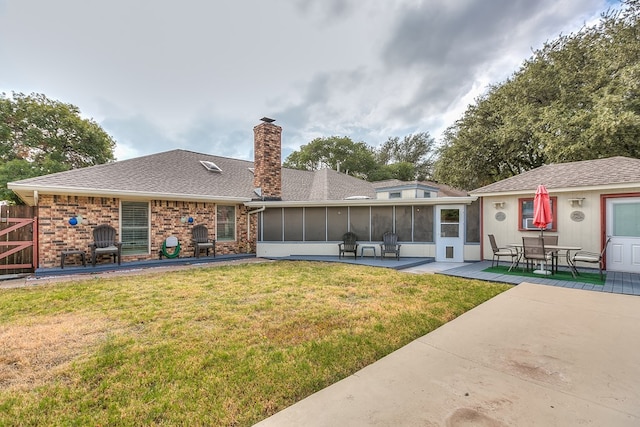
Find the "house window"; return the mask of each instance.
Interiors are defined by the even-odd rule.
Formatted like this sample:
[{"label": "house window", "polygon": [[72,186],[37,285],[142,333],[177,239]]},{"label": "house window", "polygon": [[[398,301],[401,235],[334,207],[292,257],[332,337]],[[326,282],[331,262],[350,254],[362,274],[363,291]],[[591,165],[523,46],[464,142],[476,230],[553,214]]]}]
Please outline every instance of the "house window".
[{"label": "house window", "polygon": [[[534,198],[522,198],[518,200],[519,206],[519,231],[524,231],[531,230],[538,231],[541,230],[533,225],[534,203]],[[549,224],[545,230],[550,231],[557,231],[557,197],[550,197],[550,201],[553,220],[551,224]]]},{"label": "house window", "polygon": [[217,230],[216,235],[216,240],[221,241],[235,241],[235,206],[229,206],[217,205],[216,218],[216,226]]},{"label": "house window", "polygon": [[394,199],[401,198],[401,192],[399,191],[395,192],[391,192],[389,193],[389,197],[390,199]]},{"label": "house window", "polygon": [[122,242],[122,251],[123,255],[149,254],[149,204],[146,202],[133,202],[121,201],[121,234],[120,239]]}]

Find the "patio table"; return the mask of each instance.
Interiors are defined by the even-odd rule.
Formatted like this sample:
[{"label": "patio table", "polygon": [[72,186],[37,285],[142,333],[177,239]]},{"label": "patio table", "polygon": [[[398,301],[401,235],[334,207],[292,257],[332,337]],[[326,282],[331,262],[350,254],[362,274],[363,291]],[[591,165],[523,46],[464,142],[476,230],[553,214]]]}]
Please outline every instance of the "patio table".
[{"label": "patio table", "polygon": [[62,269],[64,268],[65,260],[68,256],[73,255],[79,255],[83,266],[86,267],[86,254],[84,250],[74,249],[66,249],[61,251],[60,260],[60,268]]},{"label": "patio table", "polygon": [[[578,251],[583,249],[577,246],[559,245],[546,245],[545,243],[544,248],[555,252],[559,252],[563,251],[565,252],[567,265],[568,265],[572,272],[575,271],[575,266],[572,261],[570,255],[572,251]],[[522,258],[523,254],[523,243],[510,243],[506,246],[515,248],[518,252],[518,257],[516,263],[516,267]],[[557,272],[557,263],[555,267],[555,272]],[[552,268],[553,271],[553,265]]]},{"label": "patio table", "polygon": [[365,250],[371,250],[373,253],[373,258],[375,259],[377,255],[376,254],[376,250],[375,246],[371,245],[363,245],[365,246],[361,246],[361,258],[363,258]]}]

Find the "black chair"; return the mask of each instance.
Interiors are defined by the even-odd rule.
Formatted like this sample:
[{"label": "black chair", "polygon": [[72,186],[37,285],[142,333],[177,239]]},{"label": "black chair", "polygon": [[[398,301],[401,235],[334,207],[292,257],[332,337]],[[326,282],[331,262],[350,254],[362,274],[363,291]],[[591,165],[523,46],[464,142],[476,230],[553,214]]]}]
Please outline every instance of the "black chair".
[{"label": "black chair", "polygon": [[339,244],[339,259],[346,254],[344,253],[353,253],[355,258],[357,259],[357,250],[358,246],[357,239],[357,235],[352,232],[348,232],[343,235],[343,242]]},{"label": "black chair", "polygon": [[606,250],[611,239],[610,235],[606,241],[604,247],[600,253],[585,251],[578,251],[572,256],[571,260],[573,265],[571,270],[574,277],[579,274],[575,265],[576,262],[596,264],[596,262],[599,266],[600,279],[603,280],[603,270]]},{"label": "black chair", "polygon": [[209,237],[208,228],[204,225],[200,224],[193,227],[192,232],[192,241],[194,248],[194,256],[199,259],[200,253],[203,249],[206,250],[206,256],[209,256],[209,250],[213,248],[213,256],[216,257],[215,239],[210,239]]},{"label": "black chair", "polygon": [[380,245],[381,249],[381,260],[385,258],[385,254],[389,253],[395,255],[396,259],[399,260],[400,248],[401,245],[396,242],[398,242],[398,238],[397,234],[390,232],[385,232],[383,235],[383,243]]},{"label": "black chair", "polygon": [[507,257],[511,258],[511,263],[509,268],[509,272],[515,266],[517,265],[519,257],[518,251],[516,248],[502,247],[498,247],[495,238],[493,234],[488,234],[493,253],[492,264],[492,268],[494,265],[498,266],[499,264],[500,257]]},{"label": "black chair", "polygon": [[106,224],[97,226],[93,230],[93,236],[94,240],[89,246],[91,253],[91,262],[93,267],[95,267],[98,256],[107,255],[112,255],[114,263],[117,261],[118,265],[121,265],[121,256],[122,242],[116,242],[116,232],[115,228]]}]

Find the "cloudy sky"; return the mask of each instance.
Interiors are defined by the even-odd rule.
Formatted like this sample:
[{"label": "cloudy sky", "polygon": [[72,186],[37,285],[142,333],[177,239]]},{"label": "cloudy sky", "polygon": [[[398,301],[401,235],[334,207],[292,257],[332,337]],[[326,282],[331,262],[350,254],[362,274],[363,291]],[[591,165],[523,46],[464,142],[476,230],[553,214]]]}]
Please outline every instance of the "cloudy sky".
[{"label": "cloudy sky", "polygon": [[438,140],[443,130],[460,117],[468,105],[491,84],[504,80],[546,42],[595,21],[609,6],[620,7],[615,0],[153,0],[0,0],[0,92],[44,93],[49,98],[78,106],[84,116],[97,122],[117,141],[116,158],[122,159],[179,148],[242,159],[253,159],[253,128],[263,116],[273,117],[283,129],[283,158],[315,137],[345,136],[377,147],[389,138],[427,131]]}]

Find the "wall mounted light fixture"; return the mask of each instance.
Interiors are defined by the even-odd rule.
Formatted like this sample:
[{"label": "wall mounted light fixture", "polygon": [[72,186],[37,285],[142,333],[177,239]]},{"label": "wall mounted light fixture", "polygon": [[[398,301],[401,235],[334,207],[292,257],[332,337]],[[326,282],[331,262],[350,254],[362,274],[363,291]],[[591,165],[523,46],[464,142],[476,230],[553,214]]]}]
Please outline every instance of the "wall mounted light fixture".
[{"label": "wall mounted light fixture", "polygon": [[506,203],[507,202],[501,201],[495,201],[497,202],[493,202],[494,208],[497,209],[503,209]]},{"label": "wall mounted light fixture", "polygon": [[579,198],[572,198],[568,199],[571,206],[573,207],[577,206],[582,207],[583,201],[586,199],[583,197]]}]

